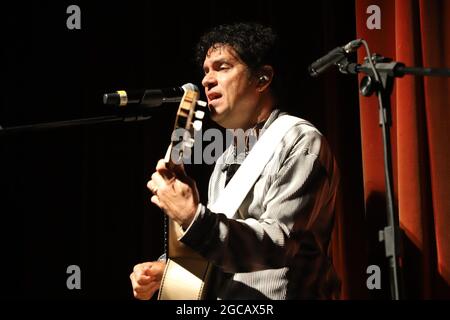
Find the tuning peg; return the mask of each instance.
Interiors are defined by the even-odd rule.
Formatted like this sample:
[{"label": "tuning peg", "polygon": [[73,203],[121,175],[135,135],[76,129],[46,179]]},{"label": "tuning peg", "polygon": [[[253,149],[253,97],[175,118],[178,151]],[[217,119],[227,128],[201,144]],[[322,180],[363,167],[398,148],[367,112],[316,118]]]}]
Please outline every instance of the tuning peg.
[{"label": "tuning peg", "polygon": [[208,103],[207,105],[207,102],[201,100],[197,100],[197,105],[201,106],[202,107],[207,107]]},{"label": "tuning peg", "polygon": [[202,127],[202,122],[199,120],[195,120],[193,123],[193,127],[195,131],[200,131]]},{"label": "tuning peg", "polygon": [[195,112],[195,116],[197,119],[201,120],[203,119],[205,114],[204,111],[198,110],[196,111]]}]

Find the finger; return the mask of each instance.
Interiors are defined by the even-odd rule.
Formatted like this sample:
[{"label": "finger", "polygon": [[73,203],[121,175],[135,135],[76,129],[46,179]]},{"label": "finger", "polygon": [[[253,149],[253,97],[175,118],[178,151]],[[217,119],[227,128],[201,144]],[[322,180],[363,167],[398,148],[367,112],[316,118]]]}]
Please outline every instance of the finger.
[{"label": "finger", "polygon": [[132,286],[134,290],[143,291],[141,290],[146,290],[146,288],[152,285],[154,281],[157,281],[148,276],[144,276],[148,279],[138,278],[133,278],[132,281]]},{"label": "finger", "polygon": [[159,288],[161,281],[157,280],[153,281],[152,280],[149,284],[141,286],[137,286],[133,288],[136,292],[145,294],[145,293],[150,291],[154,289],[155,288]]},{"label": "finger", "polygon": [[[142,290],[142,285],[139,284],[135,273],[132,273],[130,276],[131,281],[133,289],[134,290]],[[150,284],[151,283],[147,284],[150,285]]]},{"label": "finger", "polygon": [[153,262],[144,262],[142,263],[136,264],[133,268],[133,272],[138,272],[138,271],[140,272],[146,268],[147,268],[153,264]]},{"label": "finger", "polygon": [[137,284],[141,285],[145,285],[149,283],[152,281],[152,277],[151,276],[139,271],[137,272],[135,272],[132,274],[132,278],[130,275],[131,280],[136,282]]},{"label": "finger", "polygon": [[147,266],[144,268],[143,269],[143,274],[145,274],[147,276],[152,276],[151,272],[149,271],[152,270],[154,267],[154,263],[151,263],[153,264]]},{"label": "finger", "polygon": [[164,273],[165,267],[165,263],[158,263],[160,262],[153,264],[151,268],[149,268],[145,271],[146,275],[151,276],[153,280],[154,279],[158,280],[162,279],[162,277]]},{"label": "finger", "polygon": [[156,167],[156,169],[157,171],[162,170],[168,170],[168,168],[166,166],[166,161],[164,159],[160,159],[157,164]]},{"label": "finger", "polygon": [[144,291],[135,289],[133,290],[133,294],[136,299],[143,300],[149,300],[152,296],[152,292],[148,289]]},{"label": "finger", "polygon": [[156,194],[158,189],[157,188],[155,184],[151,179],[147,184],[147,188],[154,194]]},{"label": "finger", "polygon": [[[165,176],[161,175],[161,173],[157,171],[152,174],[152,180],[156,187],[156,188],[160,189],[168,185],[169,182],[170,184],[170,179],[169,179]],[[173,174],[172,177],[174,177]]]},{"label": "finger", "polygon": [[158,282],[159,283],[155,283],[148,287],[144,289],[140,288],[136,289],[133,290],[134,297],[141,300],[147,300],[151,298],[154,294],[160,287],[160,283]]},{"label": "finger", "polygon": [[171,169],[175,174],[178,178],[182,178],[186,177],[186,173],[185,171],[183,162],[180,162],[180,164],[173,164],[171,165]]},{"label": "finger", "polygon": [[136,265],[133,269],[133,273],[135,274],[135,277],[138,277],[144,274],[144,270],[148,267],[148,264],[146,263]]},{"label": "finger", "polygon": [[151,198],[151,202],[156,205],[162,209],[163,209],[161,202],[159,200],[158,196],[154,195]]},{"label": "finger", "polygon": [[146,297],[140,293],[139,293],[135,290],[133,290],[133,296],[137,299],[142,300],[146,300],[150,299],[150,297]]},{"label": "finger", "polygon": [[136,299],[143,300],[149,300],[150,298],[150,296],[148,296],[148,297],[140,293],[135,290],[133,290],[133,294]]},{"label": "finger", "polygon": [[159,160],[156,167],[156,171],[163,177],[167,180],[173,179],[175,175],[175,174],[171,169],[172,166],[168,166],[168,162],[167,164],[162,158],[161,160]]},{"label": "finger", "polygon": [[135,280],[138,285],[136,288],[141,287],[145,287],[150,285],[156,280],[149,276],[147,276],[145,275],[140,277]]}]

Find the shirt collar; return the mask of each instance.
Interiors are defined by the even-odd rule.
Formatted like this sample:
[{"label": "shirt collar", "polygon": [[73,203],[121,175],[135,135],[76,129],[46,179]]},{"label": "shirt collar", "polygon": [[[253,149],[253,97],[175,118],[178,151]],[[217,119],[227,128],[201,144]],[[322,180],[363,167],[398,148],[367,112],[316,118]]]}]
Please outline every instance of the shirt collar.
[{"label": "shirt collar", "polygon": [[[241,137],[241,143],[237,142],[239,138],[234,137],[233,140],[234,140],[227,149],[224,159],[224,163],[221,170],[225,170],[230,164],[242,164],[251,148],[256,141],[273,122],[277,118],[283,113],[278,109],[274,109],[269,116],[265,121],[259,123],[252,128],[246,131],[246,138]],[[248,137],[249,135],[253,135],[249,138]],[[240,132],[242,133],[242,129]]]}]

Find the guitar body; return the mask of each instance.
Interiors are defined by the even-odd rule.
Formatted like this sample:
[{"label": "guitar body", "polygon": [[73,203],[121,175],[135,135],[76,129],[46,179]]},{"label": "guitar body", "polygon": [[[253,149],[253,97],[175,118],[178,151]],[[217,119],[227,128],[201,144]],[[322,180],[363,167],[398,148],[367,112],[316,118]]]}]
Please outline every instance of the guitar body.
[{"label": "guitar body", "polygon": [[208,279],[210,268],[210,263],[184,244],[177,240],[182,234],[182,228],[175,222],[169,219],[169,256],[161,283],[158,300],[200,300],[204,299],[206,292],[205,287]]},{"label": "guitar body", "polygon": [[[204,298],[206,293],[206,284],[209,274],[210,264],[198,254],[178,240],[183,234],[182,227],[172,220],[168,218],[168,253],[167,251],[168,258],[166,266],[159,291],[158,300],[200,300]],[[194,112],[197,104],[199,95],[198,90],[193,84],[183,86],[185,92],[181,100],[176,119],[174,128],[174,132],[178,129],[184,129],[189,134],[184,134],[173,141],[174,136],[165,156],[165,161],[168,167],[182,160],[184,152],[193,145],[194,130],[200,130],[202,124],[198,120],[194,121],[194,116],[200,119],[204,116],[199,117],[198,111]]]}]

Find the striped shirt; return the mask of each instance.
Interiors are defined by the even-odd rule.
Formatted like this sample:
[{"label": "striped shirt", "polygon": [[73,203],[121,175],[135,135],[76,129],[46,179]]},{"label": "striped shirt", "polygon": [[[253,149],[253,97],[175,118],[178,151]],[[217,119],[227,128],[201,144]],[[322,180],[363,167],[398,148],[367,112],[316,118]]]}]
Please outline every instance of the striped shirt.
[{"label": "striped shirt", "polygon": [[[209,297],[219,299],[326,299],[336,297],[339,288],[339,283],[328,255],[328,250],[333,224],[334,206],[339,177],[338,170],[326,140],[314,126],[303,119],[288,130],[232,220],[219,212],[213,212],[204,205],[200,205],[196,217],[180,240],[198,252],[215,266],[209,287]],[[236,152],[236,146],[232,143],[217,161],[210,179],[208,195],[208,206],[215,202],[224,187],[227,174],[226,169],[232,164],[241,164],[246,156],[246,152]],[[274,110],[264,125],[264,130],[278,117],[282,114],[279,110]]]}]

